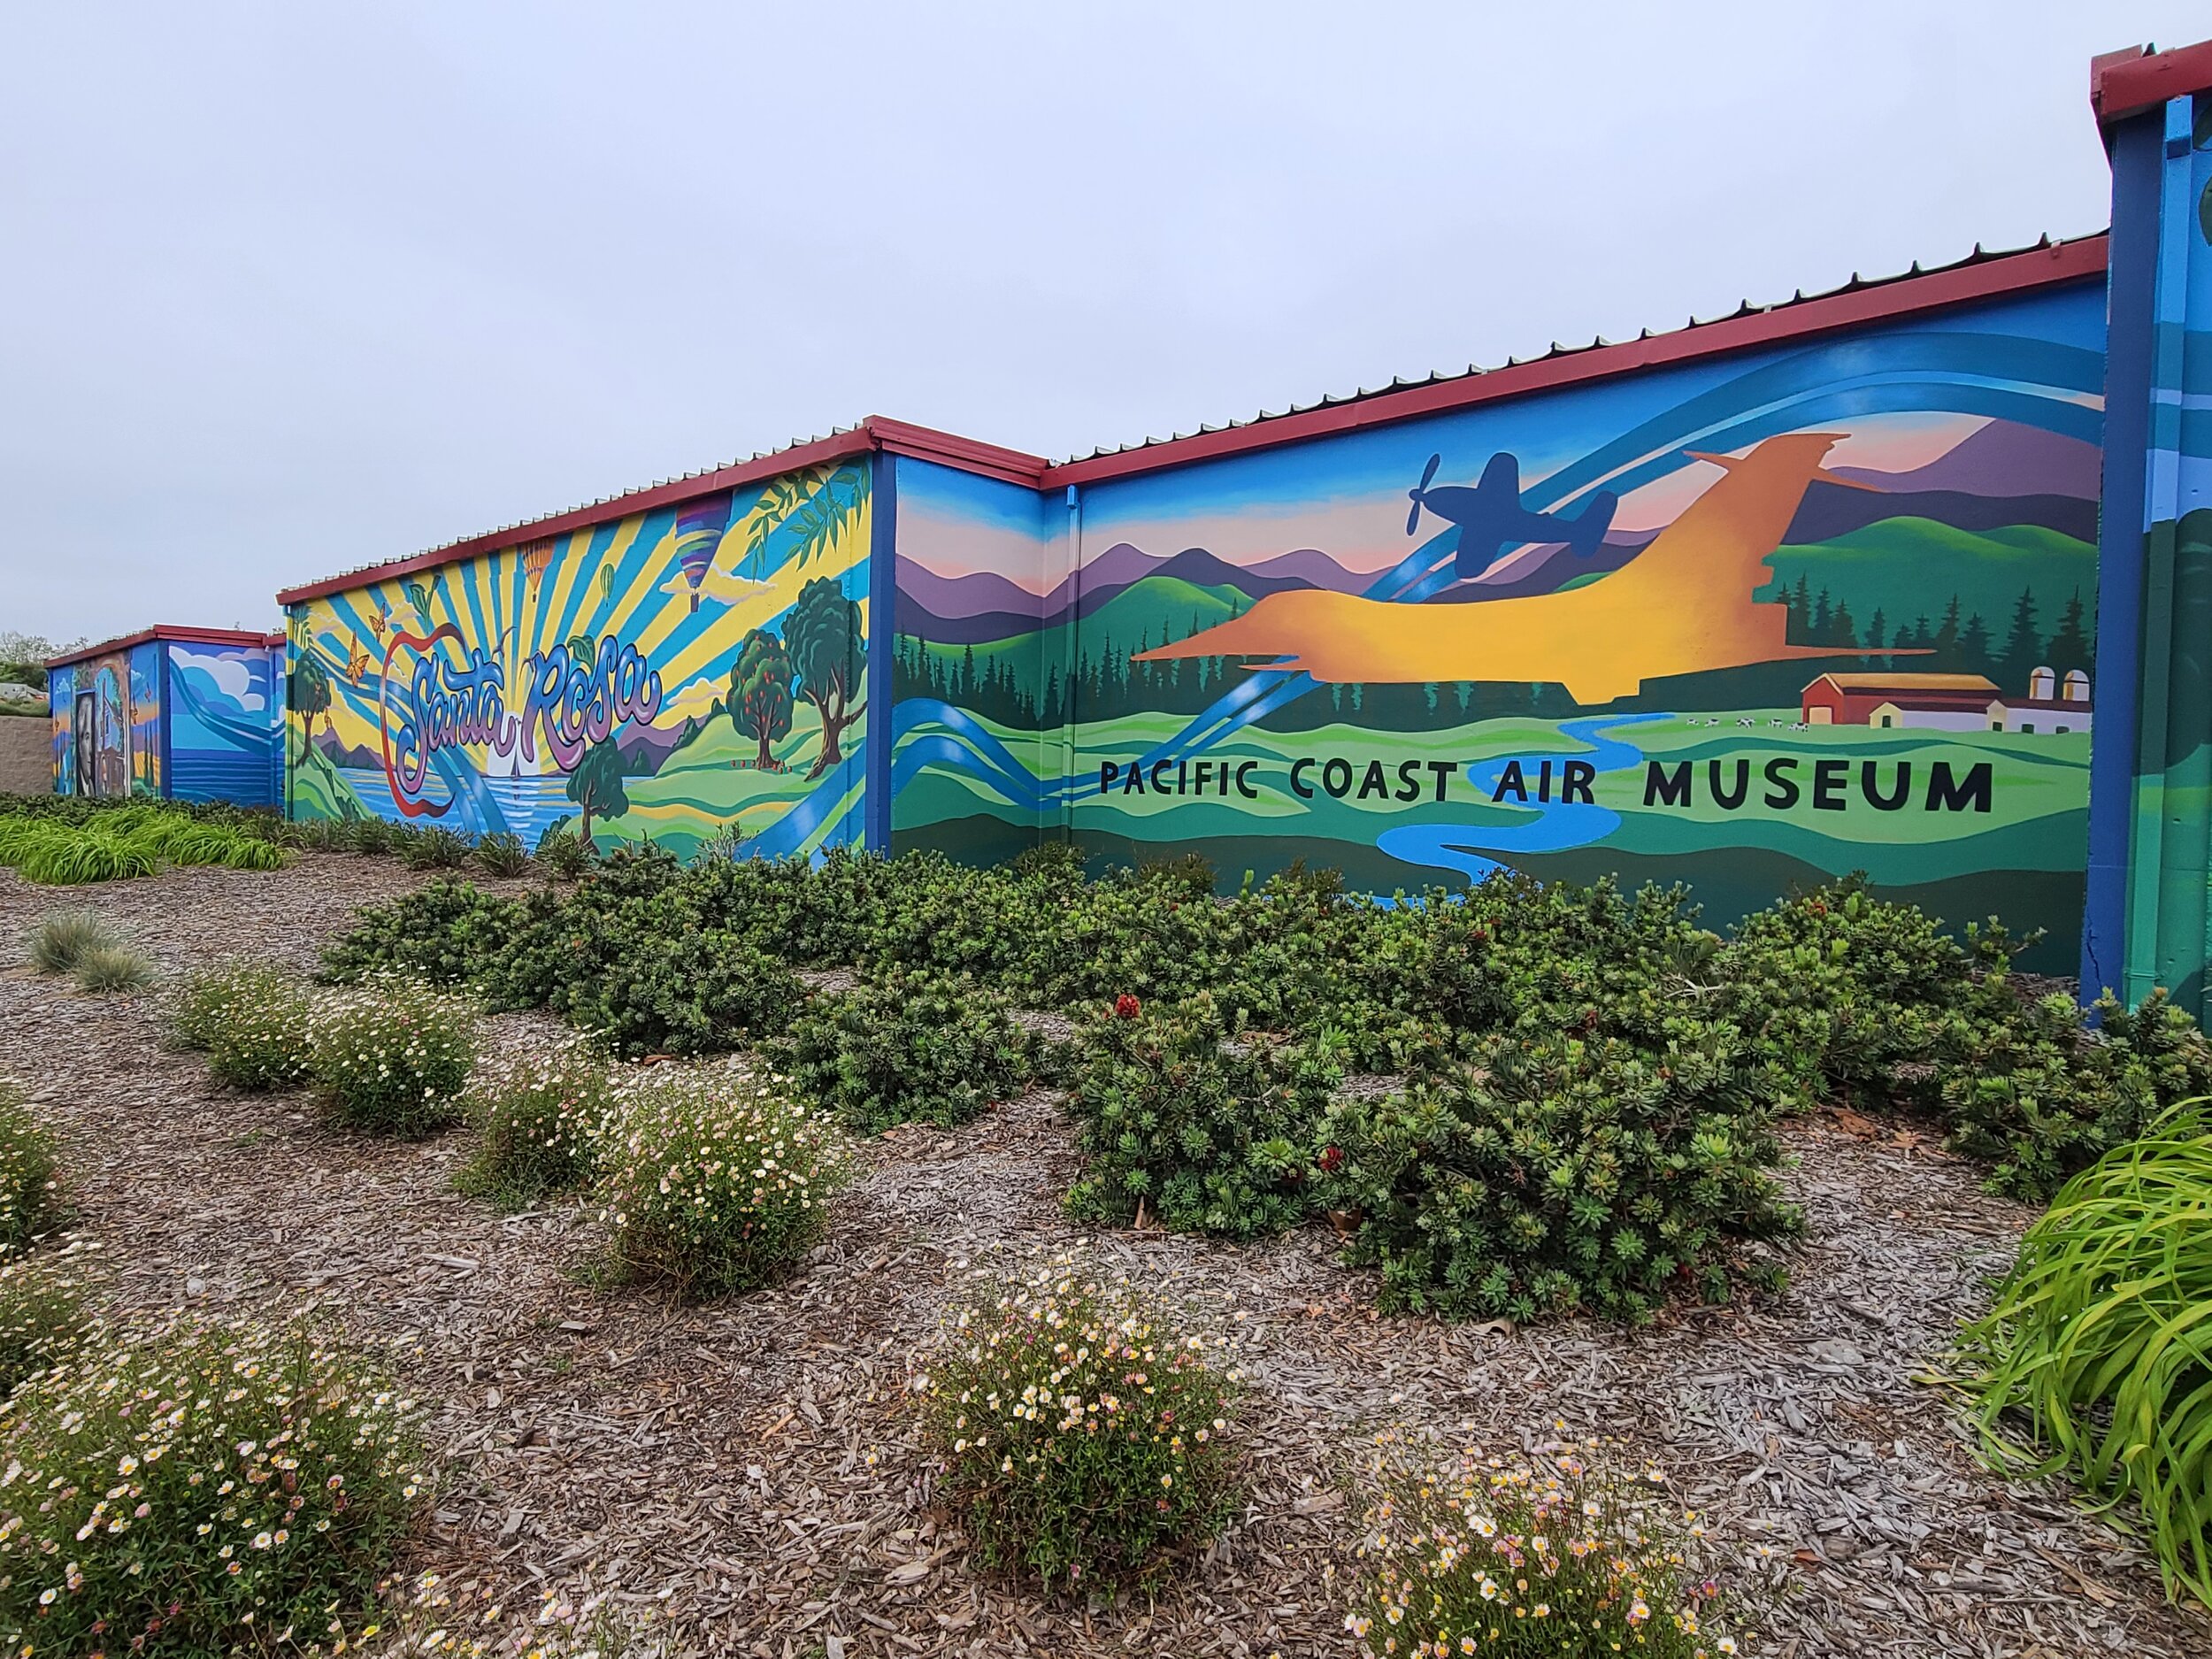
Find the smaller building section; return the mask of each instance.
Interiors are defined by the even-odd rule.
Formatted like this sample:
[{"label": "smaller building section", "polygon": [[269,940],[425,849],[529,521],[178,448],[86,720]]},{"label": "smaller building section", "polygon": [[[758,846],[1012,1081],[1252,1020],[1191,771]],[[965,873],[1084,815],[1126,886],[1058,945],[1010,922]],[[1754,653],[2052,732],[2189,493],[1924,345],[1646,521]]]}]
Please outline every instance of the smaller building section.
[{"label": "smaller building section", "polygon": [[2006,699],[1991,709],[1991,729],[2031,733],[2087,733],[2092,729],[2091,681],[2087,673],[2080,669],[2068,670],[2062,679],[2051,667],[2040,666],[2032,672],[2026,697]]},{"label": "smaller building section", "polygon": [[78,650],[48,663],[52,786],[56,793],[93,796],[230,802],[246,807],[274,807],[282,797],[282,635],[244,631],[158,626]]}]

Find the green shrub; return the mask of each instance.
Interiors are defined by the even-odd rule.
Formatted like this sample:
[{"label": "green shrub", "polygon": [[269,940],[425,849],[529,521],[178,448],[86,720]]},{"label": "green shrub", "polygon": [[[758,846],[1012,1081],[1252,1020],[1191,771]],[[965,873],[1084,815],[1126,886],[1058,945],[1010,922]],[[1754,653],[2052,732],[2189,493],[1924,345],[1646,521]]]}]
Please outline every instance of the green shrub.
[{"label": "green shrub", "polygon": [[528,873],[532,866],[531,856],[518,836],[507,832],[495,832],[482,836],[476,844],[474,854],[477,863],[488,874],[498,878],[518,878]]},{"label": "green shrub", "polygon": [[588,1187],[596,1173],[601,1143],[610,1131],[614,1097],[605,1061],[580,1044],[548,1048],[477,1071],[464,1102],[464,1110],[479,1134],[478,1154],[456,1175],[456,1186],[465,1194],[490,1199],[511,1210],[526,1210],[546,1195]]},{"label": "green shrub", "polygon": [[307,1079],[311,1055],[313,1008],[308,988],[280,969],[234,961],[205,970],[189,978],[180,994],[173,1023],[180,1044],[207,1053],[211,1074],[233,1087],[254,1092],[292,1087]]},{"label": "green shrub", "polygon": [[314,1020],[309,1071],[334,1121],[349,1128],[404,1139],[420,1139],[453,1123],[459,1116],[458,1101],[473,1064],[474,1020],[467,1005],[419,983],[387,979],[336,998]]},{"label": "green shrub", "polygon": [[446,987],[470,983],[482,972],[492,953],[518,931],[523,912],[517,900],[482,892],[472,883],[442,879],[385,904],[363,907],[349,928],[326,946],[323,960],[325,977],[345,985],[380,972],[400,972]]},{"label": "green shrub", "polygon": [[996,1294],[962,1309],[914,1379],[926,1437],[946,1468],[944,1486],[980,1563],[1074,1589],[1096,1578],[1155,1577],[1174,1556],[1211,1540],[1240,1509],[1243,1484],[1230,1419],[1240,1373],[1219,1361],[1224,1345],[1159,1317],[1127,1284],[1108,1285],[1064,1263],[1004,1284]]},{"label": "green shrub", "polygon": [[397,849],[402,863],[410,870],[453,869],[465,864],[472,849],[468,837],[443,826],[433,826],[415,829],[398,839]]},{"label": "green shrub", "polygon": [[622,1094],[614,1131],[603,1146],[602,1189],[617,1270],[631,1279],[667,1284],[687,1296],[707,1297],[749,1289],[781,1274],[816,1241],[825,1225],[825,1202],[850,1176],[845,1143],[831,1125],[793,1099],[781,1079],[757,1078],[734,1069],[692,1070],[656,1067]]},{"label": "green shrub", "polygon": [[150,956],[128,945],[93,945],[79,952],[73,975],[80,988],[90,993],[108,994],[134,991],[150,986],[157,977],[156,964]]},{"label": "green shrub", "polygon": [[1449,1461],[1409,1434],[1381,1433],[1366,1474],[1373,1494],[1358,1553],[1363,1563],[1345,1627],[1369,1659],[1394,1655],[1596,1655],[1631,1652],[1660,1659],[1698,1659],[1738,1652],[1738,1642],[1715,1626],[1716,1616],[1749,1611],[1765,1600],[1771,1582],[1752,1574],[1724,1591],[1720,1554],[1698,1515],[1671,1507],[1660,1472],[1647,1466],[1640,1479],[1620,1469],[1624,1448],[1610,1441],[1548,1441],[1527,1452],[1486,1456],[1471,1448]]},{"label": "green shrub", "polygon": [[0,1400],[12,1394],[25,1381],[69,1359],[83,1343],[93,1325],[84,1302],[88,1286],[83,1260],[89,1253],[73,1246],[63,1250],[0,1258]]},{"label": "green shrub", "polygon": [[19,1087],[0,1077],[0,1258],[21,1252],[60,1223],[64,1213],[54,1146],[50,1135],[32,1112]]},{"label": "green shrub", "polygon": [[1382,1268],[1384,1305],[1462,1317],[1530,1319],[1576,1308],[1640,1321],[1678,1289],[1720,1301],[1729,1294],[1735,1237],[1778,1238],[1800,1225],[1772,1174],[1783,1157],[1774,1130],[1777,1079],[1746,1055],[1733,1028],[1682,1020],[1664,1048],[1647,1052],[1618,1038],[1493,1036],[1484,1040],[1471,1069],[1386,1099],[1340,1103],[1319,1156],[1331,1205],[1361,1216],[1352,1256]]},{"label": "green shrub", "polygon": [[2024,1006],[1998,973],[1967,1004],[1941,1021],[1929,1044],[1935,1064],[1922,1094],[1931,1093],[1949,1132],[1946,1146],[1993,1166],[1990,1190],[2035,1202],[2047,1202],[2059,1187],[2108,1150],[2132,1140],[2172,1105],[2212,1093],[2212,1051],[2191,1018],[2157,989],[2131,1012],[2108,995],[2096,1004],[2097,1030],[2069,995],[2054,995]]},{"label": "green shrub", "polygon": [[781,1031],[806,997],[805,987],[784,964],[718,929],[687,931],[674,922],[629,932],[594,976],[578,978],[560,988],[553,1006],[582,1028],[598,1035],[617,1054],[630,1056],[649,1054],[693,1055],[733,1048]]},{"label": "green shrub", "polygon": [[1202,994],[1178,1006],[1148,1011],[1126,995],[1092,1025],[1091,1050],[1071,1104],[1087,1164],[1069,1195],[1069,1209],[1080,1217],[1125,1224],[1151,1217],[1171,1228],[1245,1237],[1282,1231],[1302,1220],[1313,1208],[1308,1179],[1320,1148],[1317,1137],[1330,1093],[1341,1079],[1340,1052],[1325,1039],[1306,1045],[1285,1044],[1236,1033],[1212,997]]},{"label": "green shrub", "polygon": [[[1985,1448],[2000,1468],[2038,1476],[2064,1470],[2111,1501],[2136,1500],[2168,1586],[2212,1604],[2212,1118],[2200,1102],[2163,1118],[2141,1139],[2109,1153],[2064,1187],[2048,1212],[2033,1223],[1989,1313],[1964,1331],[1962,1343]],[[2033,1444],[2023,1445],[2008,1430],[2016,1417]]]},{"label": "green shrub", "polygon": [[[1916,907],[1872,898],[1863,876],[1855,876],[1776,903],[1738,924],[1716,965],[1726,992],[1720,1010],[1735,1020],[1753,1046],[1782,1064],[1809,1094],[1838,1089],[1856,1094],[1885,1092],[1894,1066],[1925,1055],[1933,1018],[1969,991],[1972,957]],[[1993,965],[2001,965],[2016,949],[1999,928],[1988,935],[1977,929],[1970,941]]]},{"label": "green shrub", "polygon": [[303,1327],[227,1330],[186,1321],[85,1351],[81,1359],[24,1385],[0,1424],[0,1445],[11,1478],[0,1489],[0,1640],[11,1651],[220,1654],[279,1645],[284,1630],[307,1637],[368,1611],[392,1552],[420,1509],[425,1486],[413,1408],[385,1378],[322,1345]]},{"label": "green shrub", "polygon": [[119,948],[126,942],[123,932],[89,908],[47,912],[27,937],[27,949],[33,968],[44,974],[73,974],[81,956],[88,950]]},{"label": "green shrub", "polygon": [[824,995],[795,1020],[775,1056],[802,1094],[864,1133],[913,1121],[949,1126],[971,1121],[990,1104],[1020,1091],[1033,1075],[1031,1037],[1009,1018],[1003,998],[951,976],[918,969],[895,972],[845,992]]}]

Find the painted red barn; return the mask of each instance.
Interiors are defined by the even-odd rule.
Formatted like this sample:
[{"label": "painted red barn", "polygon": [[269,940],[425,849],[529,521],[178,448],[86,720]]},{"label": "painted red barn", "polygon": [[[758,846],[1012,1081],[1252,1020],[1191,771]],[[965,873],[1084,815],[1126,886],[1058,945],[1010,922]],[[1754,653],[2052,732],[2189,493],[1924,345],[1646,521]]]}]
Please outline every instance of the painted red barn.
[{"label": "painted red barn", "polygon": [[1966,673],[1836,672],[1822,674],[1802,690],[1802,718],[1808,725],[1847,725],[1967,731],[1991,729],[1993,705],[2001,705],[1998,686],[1984,675]]}]

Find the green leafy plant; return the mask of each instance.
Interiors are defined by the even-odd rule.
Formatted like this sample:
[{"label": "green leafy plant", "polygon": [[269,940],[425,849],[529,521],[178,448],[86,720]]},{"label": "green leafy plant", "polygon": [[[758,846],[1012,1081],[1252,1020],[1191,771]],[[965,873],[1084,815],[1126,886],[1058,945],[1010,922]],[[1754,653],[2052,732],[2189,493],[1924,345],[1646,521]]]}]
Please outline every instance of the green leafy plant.
[{"label": "green leafy plant", "polygon": [[934,1350],[918,1356],[913,1384],[928,1441],[945,1468],[944,1486],[980,1563],[1072,1590],[1122,1577],[1155,1578],[1178,1556],[1215,1538],[1240,1508],[1243,1484],[1232,1422],[1240,1378],[1219,1339],[1185,1328],[1125,1283],[1110,1283],[1064,1259],[991,1286],[955,1312]]},{"label": "green leafy plant", "polygon": [[584,873],[592,861],[593,849],[574,828],[561,824],[548,829],[540,841],[535,856],[536,861],[559,878],[572,880]]},{"label": "green leafy plant", "polygon": [[11,1651],[215,1654],[238,1651],[251,1632],[317,1632],[367,1614],[395,1548],[419,1513],[426,1488],[414,1408],[376,1371],[325,1344],[303,1326],[227,1328],[184,1320],[84,1348],[76,1361],[26,1382],[0,1421],[0,1448],[12,1476],[0,1490],[0,1639]]},{"label": "green leafy plant", "polygon": [[408,831],[402,826],[370,813],[346,822],[345,828],[346,850],[359,856],[381,856],[397,851],[408,837]]},{"label": "green leafy plant", "polygon": [[309,1071],[334,1120],[349,1128],[404,1139],[420,1139],[457,1120],[458,1098],[469,1078],[474,1054],[474,1019],[465,1003],[418,982],[386,978],[335,998],[314,1020]]},{"label": "green leafy plant", "polygon": [[61,1222],[64,1208],[57,1175],[58,1163],[51,1136],[33,1113],[18,1086],[0,1077],[0,1258],[23,1251]]},{"label": "green leafy plant", "polygon": [[119,944],[90,946],[78,952],[73,976],[80,988],[94,994],[117,994],[142,989],[152,984],[157,977],[157,966],[150,956],[132,946]]},{"label": "green leafy plant", "polygon": [[1069,1194],[1069,1209],[1079,1216],[1118,1223],[1156,1220],[1171,1228],[1247,1237],[1280,1231],[1301,1221],[1314,1207],[1309,1179],[1320,1148],[1317,1137],[1330,1093],[1341,1078],[1340,1055],[1327,1040],[1298,1046],[1236,1033],[1212,997],[1202,994],[1178,1006],[1148,1011],[1126,994],[1094,1022],[1087,1034],[1092,1048],[1070,1108],[1078,1120],[1087,1169]]},{"label": "green leafy plant", "polygon": [[435,825],[415,829],[402,840],[397,849],[403,864],[411,870],[457,869],[467,863],[472,849],[469,838],[446,826]]},{"label": "green leafy plant", "polygon": [[464,1193],[489,1199],[511,1210],[526,1210],[548,1195],[589,1186],[597,1170],[600,1146],[611,1129],[614,1097],[606,1062],[579,1043],[534,1051],[477,1071],[464,1100],[464,1110],[479,1135],[478,1153],[456,1175],[456,1186]]},{"label": "green leafy plant", "polygon": [[[1732,1028],[1682,1019],[1664,1048],[1647,1052],[1619,1038],[1490,1036],[1467,1070],[1386,1098],[1339,1102],[1318,1157],[1329,1204],[1360,1217],[1351,1255],[1382,1269],[1384,1305],[1464,1317],[1522,1320],[1575,1308],[1641,1321],[1677,1290],[1722,1301],[1729,1293],[1739,1240],[1785,1237],[1801,1224],[1772,1175],[1783,1157],[1773,1127],[1778,1087],[1769,1071],[1746,1055]],[[1749,1269],[1758,1283],[1778,1283],[1779,1269],[1768,1263]]]},{"label": "green leafy plant", "polygon": [[518,837],[509,832],[495,832],[481,836],[474,848],[474,856],[479,865],[488,874],[496,878],[511,879],[527,875],[532,866],[531,856]]},{"label": "green leafy plant", "polygon": [[988,1104],[1019,1091],[1033,1075],[1031,1038],[1009,1017],[1003,998],[949,976],[924,970],[899,970],[845,992],[823,995],[795,1020],[775,1056],[801,1093],[858,1131],[872,1133],[911,1121],[949,1126],[972,1120]]},{"label": "green leafy plant", "polygon": [[59,975],[73,973],[81,956],[88,950],[119,948],[126,942],[122,931],[89,908],[51,911],[43,916],[27,937],[27,950],[33,967],[42,973]]},{"label": "green leafy plant", "polygon": [[313,1040],[313,1007],[309,988],[281,970],[257,964],[231,961],[200,972],[188,979],[179,994],[173,1025],[178,1041],[185,1047],[206,1052],[211,1074],[233,1087],[250,1091],[288,1088],[303,1082],[309,1074]]},{"label": "green leafy plant", "polygon": [[2169,1588],[2212,1604],[2212,1117],[2199,1101],[2164,1116],[2140,1139],[2109,1152],[2067,1184],[2030,1230],[1989,1313],[1966,1328],[1961,1341],[1985,1448],[1998,1467],[2027,1475],[2068,1471],[2113,1504],[2134,1501]]},{"label": "green leafy plant", "polygon": [[1615,1441],[1547,1440],[1529,1451],[1487,1456],[1471,1447],[1448,1460],[1429,1442],[1399,1430],[1379,1434],[1364,1475],[1372,1496],[1359,1550],[1362,1565],[1344,1626],[1369,1659],[1409,1655],[1593,1655],[1632,1652],[1664,1659],[1701,1659],[1740,1651],[1722,1621],[1756,1611],[1769,1598],[1777,1568],[1772,1548],[1752,1551],[1724,1590],[1728,1564],[1699,1517],[1670,1503],[1661,1471],[1647,1463],[1640,1478],[1624,1469],[1626,1449]]},{"label": "green leafy plant", "polygon": [[826,1223],[825,1203],[850,1177],[849,1156],[834,1126],[793,1098],[783,1081],[728,1071],[700,1071],[654,1067],[623,1092],[614,1130],[603,1142],[601,1189],[616,1268],[627,1279],[668,1285],[687,1297],[708,1297],[750,1289],[786,1271],[818,1238]]}]

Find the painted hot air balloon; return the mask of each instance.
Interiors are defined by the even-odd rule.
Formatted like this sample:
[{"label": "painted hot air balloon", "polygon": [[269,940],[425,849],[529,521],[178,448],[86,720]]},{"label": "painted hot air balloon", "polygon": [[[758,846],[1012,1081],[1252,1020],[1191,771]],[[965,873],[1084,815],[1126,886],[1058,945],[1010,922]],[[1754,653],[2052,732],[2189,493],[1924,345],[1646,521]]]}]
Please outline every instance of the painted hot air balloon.
[{"label": "painted hot air balloon", "polygon": [[679,515],[675,530],[675,549],[677,562],[690,588],[690,608],[695,613],[699,608],[699,588],[710,568],[729,523],[733,497],[730,492],[725,492],[687,505]]},{"label": "painted hot air balloon", "polygon": [[544,538],[526,543],[520,549],[521,565],[531,588],[534,591],[552,559],[555,546],[551,538]]}]

